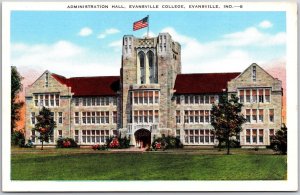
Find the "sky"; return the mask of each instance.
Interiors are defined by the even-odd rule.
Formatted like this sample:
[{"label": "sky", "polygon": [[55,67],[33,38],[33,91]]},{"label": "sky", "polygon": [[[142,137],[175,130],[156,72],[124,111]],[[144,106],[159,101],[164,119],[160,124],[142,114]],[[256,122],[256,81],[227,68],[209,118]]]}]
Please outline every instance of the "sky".
[{"label": "sky", "polygon": [[195,12],[112,12],[99,11],[91,12],[69,11],[12,11],[11,16],[11,64],[21,69],[34,70],[40,72],[47,70],[67,77],[86,76],[119,75],[121,64],[121,48],[123,35],[133,35],[137,37],[144,37],[147,32],[147,28],[136,31],[132,30],[132,23],[149,15],[149,30],[152,37],[156,36],[161,32],[168,32],[174,40],[180,43],[182,48],[182,73],[228,72],[241,72],[254,62],[260,65],[269,65],[281,63],[285,64],[286,58],[286,19],[285,12],[211,12],[207,11]]}]

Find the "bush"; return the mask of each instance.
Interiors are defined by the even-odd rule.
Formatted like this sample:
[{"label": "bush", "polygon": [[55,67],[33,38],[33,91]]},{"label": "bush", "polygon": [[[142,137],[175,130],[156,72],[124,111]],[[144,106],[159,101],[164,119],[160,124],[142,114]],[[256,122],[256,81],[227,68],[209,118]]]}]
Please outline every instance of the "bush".
[{"label": "bush", "polygon": [[33,146],[33,144],[31,140],[28,140],[26,144],[23,146],[26,148],[32,148]]},{"label": "bush", "polygon": [[152,143],[152,147],[154,150],[161,149],[170,149],[183,148],[183,144],[181,143],[180,139],[172,136],[166,136],[168,137],[163,136],[155,139],[154,137],[154,141]]},{"label": "bush", "polygon": [[57,144],[56,147],[59,148],[77,148],[78,146],[76,142],[75,143],[74,139],[70,138],[60,138],[57,140]]},{"label": "bush", "polygon": [[14,145],[18,145],[20,147],[24,147],[25,143],[25,137],[23,133],[19,131],[14,131],[12,135],[11,136],[11,144]]},{"label": "bush", "polygon": [[286,154],[287,152],[287,128],[285,124],[283,124],[280,130],[277,131],[271,141],[271,148],[275,151],[281,154]]},{"label": "bush", "polygon": [[92,148],[94,150],[107,150],[108,149],[106,145],[102,145],[96,144],[97,145],[93,145]]},{"label": "bush", "polygon": [[130,139],[126,137],[126,136],[122,138],[123,137],[120,136],[116,137],[110,137],[106,140],[107,146],[107,148],[111,148],[120,149],[129,148],[130,146]]}]

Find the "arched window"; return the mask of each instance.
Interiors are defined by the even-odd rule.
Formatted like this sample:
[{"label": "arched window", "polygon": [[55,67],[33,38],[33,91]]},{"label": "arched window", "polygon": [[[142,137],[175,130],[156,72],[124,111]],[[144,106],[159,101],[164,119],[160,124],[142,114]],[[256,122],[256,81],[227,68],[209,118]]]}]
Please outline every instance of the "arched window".
[{"label": "arched window", "polygon": [[143,52],[139,52],[138,57],[139,57],[140,67],[140,76],[141,84],[145,84],[145,56]]},{"label": "arched window", "polygon": [[149,65],[149,73],[150,73],[149,77],[150,83],[157,83],[157,67],[155,62],[154,55],[152,51],[149,51],[147,54]]}]

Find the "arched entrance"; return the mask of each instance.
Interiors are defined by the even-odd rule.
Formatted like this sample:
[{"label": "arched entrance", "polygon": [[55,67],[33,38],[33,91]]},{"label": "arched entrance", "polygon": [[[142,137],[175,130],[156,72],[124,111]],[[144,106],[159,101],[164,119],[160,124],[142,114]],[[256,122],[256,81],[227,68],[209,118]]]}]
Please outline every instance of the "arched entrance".
[{"label": "arched entrance", "polygon": [[145,148],[150,146],[151,144],[151,132],[148,130],[144,129],[141,129],[137,130],[134,134],[137,146],[140,146],[141,148]]}]

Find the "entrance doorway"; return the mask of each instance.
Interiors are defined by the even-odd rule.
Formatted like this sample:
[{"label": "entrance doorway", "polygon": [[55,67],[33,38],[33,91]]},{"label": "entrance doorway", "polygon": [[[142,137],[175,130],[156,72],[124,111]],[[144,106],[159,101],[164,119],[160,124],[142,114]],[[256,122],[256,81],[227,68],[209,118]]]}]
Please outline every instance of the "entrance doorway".
[{"label": "entrance doorway", "polygon": [[140,129],[138,130],[134,133],[134,134],[137,146],[140,146],[142,148],[150,147],[151,143],[151,132],[148,130],[144,129]]}]

